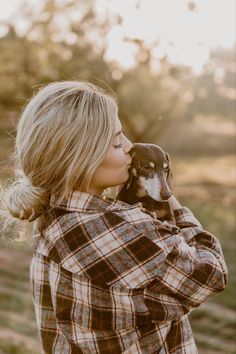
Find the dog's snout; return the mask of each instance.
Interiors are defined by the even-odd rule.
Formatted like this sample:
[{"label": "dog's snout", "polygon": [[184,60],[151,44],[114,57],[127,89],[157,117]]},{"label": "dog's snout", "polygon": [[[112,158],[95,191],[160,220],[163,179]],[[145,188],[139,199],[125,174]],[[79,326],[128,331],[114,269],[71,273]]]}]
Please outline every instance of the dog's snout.
[{"label": "dog's snout", "polygon": [[170,198],[171,196],[171,195],[170,191],[166,190],[162,190],[161,189],[160,194],[163,200],[166,200]]}]

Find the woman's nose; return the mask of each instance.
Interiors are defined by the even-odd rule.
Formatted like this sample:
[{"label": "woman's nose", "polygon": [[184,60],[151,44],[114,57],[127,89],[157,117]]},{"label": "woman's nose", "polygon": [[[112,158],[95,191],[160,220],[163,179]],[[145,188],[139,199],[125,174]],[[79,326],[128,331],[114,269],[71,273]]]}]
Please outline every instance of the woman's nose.
[{"label": "woman's nose", "polygon": [[125,137],[124,150],[124,151],[127,155],[131,149],[133,144],[131,142],[127,137]]}]

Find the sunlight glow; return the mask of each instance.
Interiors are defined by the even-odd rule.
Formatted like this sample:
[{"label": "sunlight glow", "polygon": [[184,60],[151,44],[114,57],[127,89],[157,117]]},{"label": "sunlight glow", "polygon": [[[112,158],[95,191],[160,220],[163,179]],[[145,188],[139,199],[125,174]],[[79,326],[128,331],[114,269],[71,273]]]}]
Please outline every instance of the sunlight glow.
[{"label": "sunlight glow", "polygon": [[123,19],[122,29],[114,35],[112,31],[109,35],[109,48],[107,54],[107,59],[118,59],[124,68],[129,67],[132,62],[131,58],[134,48],[129,48],[123,40],[123,37],[144,39],[150,45],[159,41],[159,49],[162,54],[167,53],[171,61],[175,63],[188,65],[194,68],[195,71],[200,71],[208,58],[210,49],[220,45],[225,47],[230,46],[235,42],[235,0],[195,0],[196,8],[195,12],[187,11],[188,0],[149,0],[141,1],[137,8],[137,1],[118,0],[97,0],[97,11],[101,16],[105,11],[121,15]]},{"label": "sunlight glow", "polygon": [[[145,40],[147,46],[152,46],[156,45],[153,64],[155,70],[158,71],[160,58],[167,54],[171,62],[191,66],[196,72],[200,71],[207,60],[209,55],[210,49],[217,46],[229,47],[236,41],[235,34],[235,24],[236,4],[236,0],[194,0],[193,12],[188,10],[190,0],[96,0],[96,10],[98,15],[102,17],[106,15],[120,15],[123,20],[120,25],[114,25],[110,30],[107,36],[108,49],[105,56],[109,60],[116,61],[124,68],[130,68],[135,62],[135,55],[137,52],[137,46],[125,40],[125,38],[132,39],[140,39]],[[17,10],[24,0],[9,0],[0,3],[0,20],[4,20],[17,14]],[[39,4],[38,0],[28,0],[36,9]],[[20,23],[21,27],[24,31],[24,24]]]}]

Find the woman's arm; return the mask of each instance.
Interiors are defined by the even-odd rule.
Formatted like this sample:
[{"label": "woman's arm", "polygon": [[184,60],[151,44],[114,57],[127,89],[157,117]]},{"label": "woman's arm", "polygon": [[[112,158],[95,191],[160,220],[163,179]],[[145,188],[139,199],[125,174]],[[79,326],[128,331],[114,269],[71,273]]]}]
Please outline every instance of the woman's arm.
[{"label": "woman's arm", "polygon": [[172,195],[168,200],[170,207],[175,219],[176,223],[176,225],[182,229],[187,227],[196,226],[202,227],[201,223],[197,220],[189,208],[185,207],[182,206],[174,195]]},{"label": "woman's arm", "polygon": [[[85,276],[93,284],[99,288],[113,289],[112,293],[121,291],[128,294],[125,308],[132,302],[133,319],[137,311],[136,306],[141,306],[142,311],[149,310],[153,321],[167,321],[181,316],[202,303],[207,297],[224,289],[227,281],[227,270],[219,241],[215,236],[204,230],[188,208],[175,209],[177,219],[182,226],[179,234],[173,234],[159,227],[150,216],[142,212],[139,207],[133,207],[124,212],[118,210],[88,215],[81,224],[75,213],[74,219],[69,221],[72,226],[66,231],[64,227],[70,225],[59,220],[60,225],[53,224],[53,243],[50,247],[48,256],[55,259],[65,269],[80,276]],[[42,249],[38,248],[38,252],[45,252],[45,246],[42,245]],[[185,227],[186,220],[194,226]],[[142,306],[142,300],[146,305],[146,310]],[[127,308],[124,312],[125,317],[128,312]],[[58,238],[55,233],[61,234]],[[63,235],[60,233],[63,228]]]},{"label": "woman's arm", "polygon": [[172,213],[174,210],[182,208],[181,204],[179,202],[174,195],[171,195],[171,196],[168,200]]},{"label": "woman's arm", "polygon": [[[124,269],[124,274],[120,274],[116,281],[108,282],[113,286],[122,282],[126,283],[130,289],[144,287],[144,300],[151,313],[153,320],[160,321],[170,320],[183,315],[187,313],[205,301],[207,297],[221,291],[226,287],[227,279],[227,271],[220,243],[215,236],[203,229],[199,221],[195,218],[190,209],[183,207],[179,208],[179,203],[175,198],[174,202],[178,209],[173,210],[177,221],[181,229],[179,234],[172,234],[157,228],[156,238],[152,232],[137,236],[136,240],[130,248],[127,244],[127,250],[138,265],[132,269]],[[116,269],[122,273],[122,265]],[[115,230],[118,234],[119,227]],[[129,235],[128,228],[126,234]]]}]

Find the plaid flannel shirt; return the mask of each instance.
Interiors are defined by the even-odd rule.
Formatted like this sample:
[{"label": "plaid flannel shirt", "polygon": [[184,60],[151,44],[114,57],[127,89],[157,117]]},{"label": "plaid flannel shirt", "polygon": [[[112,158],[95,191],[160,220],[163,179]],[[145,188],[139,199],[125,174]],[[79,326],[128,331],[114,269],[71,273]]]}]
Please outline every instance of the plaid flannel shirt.
[{"label": "plaid flannel shirt", "polygon": [[35,241],[33,258],[30,267],[30,279],[39,336],[43,347],[43,353],[70,354],[80,353],[107,354],[197,353],[193,336],[187,315],[191,310],[197,307],[209,296],[223,290],[227,281],[227,270],[219,241],[210,233],[204,230],[202,226],[186,206],[174,211],[177,226],[181,229],[178,234],[170,225],[162,223],[143,210],[140,203],[130,205],[117,200],[105,199],[86,193],[74,191],[68,199],[58,204],[53,196],[47,211],[36,223],[34,234]]}]

